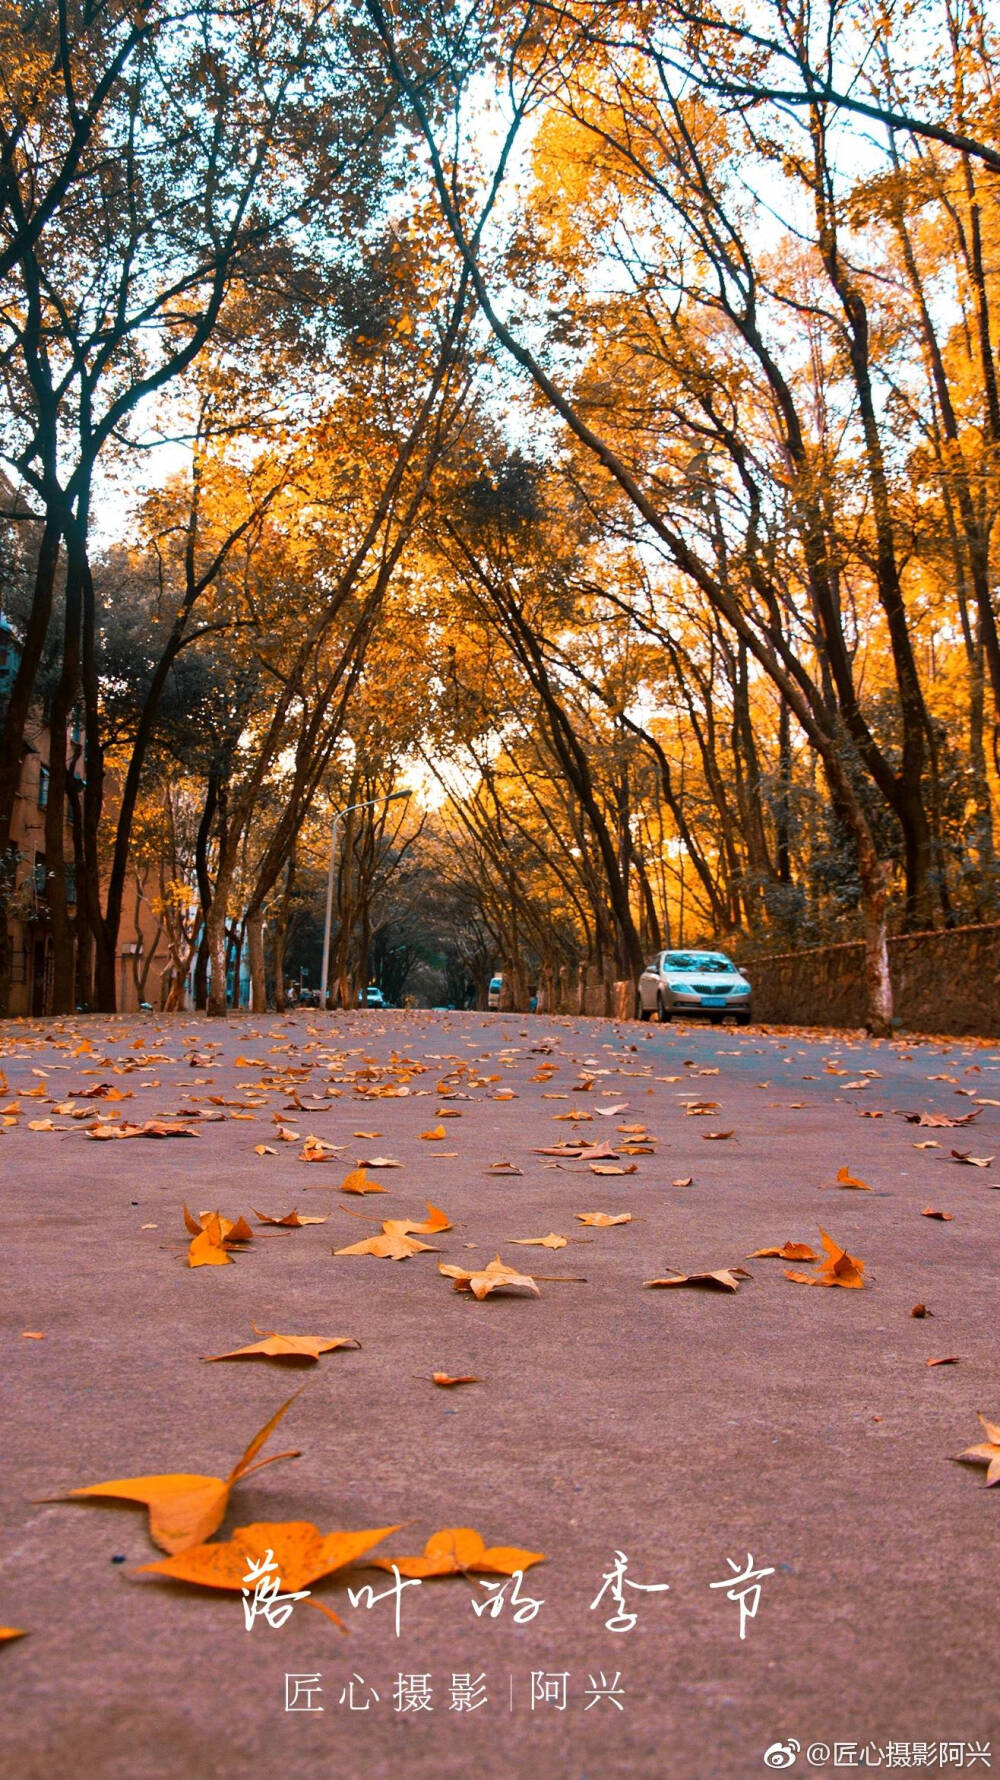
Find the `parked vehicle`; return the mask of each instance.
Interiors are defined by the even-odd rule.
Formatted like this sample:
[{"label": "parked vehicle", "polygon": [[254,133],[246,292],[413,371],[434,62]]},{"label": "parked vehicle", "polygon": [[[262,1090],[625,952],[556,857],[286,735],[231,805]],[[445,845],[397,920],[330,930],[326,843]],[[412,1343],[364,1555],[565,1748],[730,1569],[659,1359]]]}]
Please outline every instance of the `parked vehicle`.
[{"label": "parked vehicle", "polygon": [[488,987],[487,1006],[489,1010],[499,1010],[503,985],[503,974],[497,973],[491,979]]},{"label": "parked vehicle", "polygon": [[664,951],[651,960],[639,980],[637,1013],[642,1020],[649,1020],[655,1011],[660,1021],[669,1021],[673,1014],[706,1014],[716,1023],[729,1015],[741,1024],[747,1024],[751,1016],[751,986],[747,978],[726,955],[707,951]]},{"label": "parked vehicle", "polygon": [[369,985],[359,995],[359,1005],[371,1008],[384,1009],[387,1005],[382,992],[376,985]]}]

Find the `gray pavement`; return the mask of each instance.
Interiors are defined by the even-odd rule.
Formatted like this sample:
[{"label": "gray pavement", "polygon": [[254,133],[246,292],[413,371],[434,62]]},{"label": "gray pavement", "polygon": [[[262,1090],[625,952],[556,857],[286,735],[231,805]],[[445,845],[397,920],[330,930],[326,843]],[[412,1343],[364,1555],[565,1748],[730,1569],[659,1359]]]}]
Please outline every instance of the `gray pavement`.
[{"label": "gray pavement", "polygon": [[[934,1040],[879,1044],[844,1035],[475,1014],[309,1014],[280,1018],[17,1021],[0,1030],[2,1132],[4,1285],[0,1621],[29,1633],[1,1647],[0,1773],[12,1780],[207,1780],[556,1775],[742,1779],[788,1762],[796,1775],[872,1765],[987,1771],[969,1752],[988,1741],[1000,1769],[996,1666],[1000,1492],[953,1456],[982,1437],[977,1410],[1000,1420],[996,1338],[1000,1136],[1000,1045]],[[315,1584],[314,1597],[342,1614],[348,1636],[302,1601],[282,1628],[245,1627],[240,1597],[135,1573],[158,1556],[139,1505],[39,1502],[76,1486],[152,1472],[227,1473],[256,1429],[302,1384],[271,1445],[302,1452],[238,1485],[218,1539],[255,1520],[309,1520],[323,1532],[405,1523],[378,1551],[416,1553],[437,1528],[459,1525],[547,1556],[523,1578],[535,1615],[473,1613],[487,1592],[460,1575],[405,1590],[397,1639],[392,1598],[351,1608],[346,1588],[392,1581],[371,1568]],[[325,1214],[328,1223],[259,1238],[229,1266],[188,1269],[181,1202],[195,1211]],[[808,1289],[750,1251],[790,1240],[818,1245],[820,1225],[866,1265],[864,1290]],[[378,1229],[367,1217],[422,1217],[429,1198],[453,1219],[438,1249],[400,1263],[330,1253]],[[295,1372],[270,1362],[202,1363],[253,1338],[252,1322],[269,1331],[352,1336],[362,1343]],[[436,1264],[484,1264],[496,1254],[527,1273],[585,1275],[585,1283],[541,1283],[541,1298],[459,1296]],[[536,1149],[571,1139],[642,1145],[623,1125],[645,1125],[656,1152],[619,1157],[635,1174],[604,1176]],[[135,1121],[195,1114],[196,1139],[93,1141],[74,1110]],[[753,1273],[736,1294],[642,1288],[649,1277],[739,1265]],[[768,1574],[741,1641],[739,1603],[721,1586],[749,1557]],[[592,1606],[621,1552],[630,1584],[669,1584],[669,1592],[624,1591],[631,1629],[615,1631],[612,1591]],[[378,1154],[404,1165],[370,1173],[387,1193],[359,1199],[336,1190],[350,1166]],[[292,1131],[342,1146],[330,1164],[300,1161],[301,1142],[275,1141],[277,1111]],[[285,1711],[286,1675],[314,1678],[313,1711]],[[631,1211],[628,1225],[587,1229],[575,1213]],[[916,1126],[901,1111],[965,1115],[964,1127]],[[483,1381],[448,1393],[428,1382],[436,1368]],[[553,1231],[572,1239],[560,1251],[511,1245]],[[463,1676],[481,1684],[476,1710],[458,1710]],[[951,1149],[997,1158],[986,1169],[955,1163]],[[870,1192],[834,1185],[845,1166]],[[103,1083],[131,1099],[85,1096]]]}]

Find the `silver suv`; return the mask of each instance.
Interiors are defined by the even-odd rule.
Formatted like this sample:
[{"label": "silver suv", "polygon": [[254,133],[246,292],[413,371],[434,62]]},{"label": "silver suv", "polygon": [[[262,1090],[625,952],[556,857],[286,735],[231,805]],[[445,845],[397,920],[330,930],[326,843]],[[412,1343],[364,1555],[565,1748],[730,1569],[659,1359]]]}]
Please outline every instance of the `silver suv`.
[{"label": "silver suv", "polygon": [[668,1021],[673,1014],[708,1014],[716,1023],[729,1015],[741,1024],[748,1024],[751,1014],[751,984],[734,963],[725,954],[703,951],[664,951],[651,960],[639,980],[637,1014],[643,1020],[649,1020],[655,1011],[660,1021]]}]

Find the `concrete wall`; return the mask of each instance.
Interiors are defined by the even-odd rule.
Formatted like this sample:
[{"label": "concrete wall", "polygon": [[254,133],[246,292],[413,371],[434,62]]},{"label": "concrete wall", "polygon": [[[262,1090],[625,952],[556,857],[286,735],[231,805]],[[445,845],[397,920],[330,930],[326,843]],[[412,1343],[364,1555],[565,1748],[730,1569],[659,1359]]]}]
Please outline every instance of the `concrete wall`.
[{"label": "concrete wall", "polygon": [[[904,1030],[1000,1037],[1000,923],[894,937],[889,942],[896,1019]],[[753,988],[753,1018],[762,1022],[860,1028],[865,1022],[861,943],[846,943],[745,960],[745,967]]]}]

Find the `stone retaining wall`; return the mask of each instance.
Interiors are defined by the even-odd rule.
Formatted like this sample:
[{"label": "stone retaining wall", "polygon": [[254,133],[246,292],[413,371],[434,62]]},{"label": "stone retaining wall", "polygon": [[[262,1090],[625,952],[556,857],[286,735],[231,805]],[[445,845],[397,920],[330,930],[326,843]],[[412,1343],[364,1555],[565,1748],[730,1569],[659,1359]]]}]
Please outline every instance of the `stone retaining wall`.
[{"label": "stone retaining wall", "polygon": [[[892,937],[889,944],[895,1019],[903,1030],[1000,1037],[1000,923]],[[753,1018],[761,1022],[860,1028],[865,1022],[862,945],[857,941],[746,960],[746,969],[753,986]]]}]

